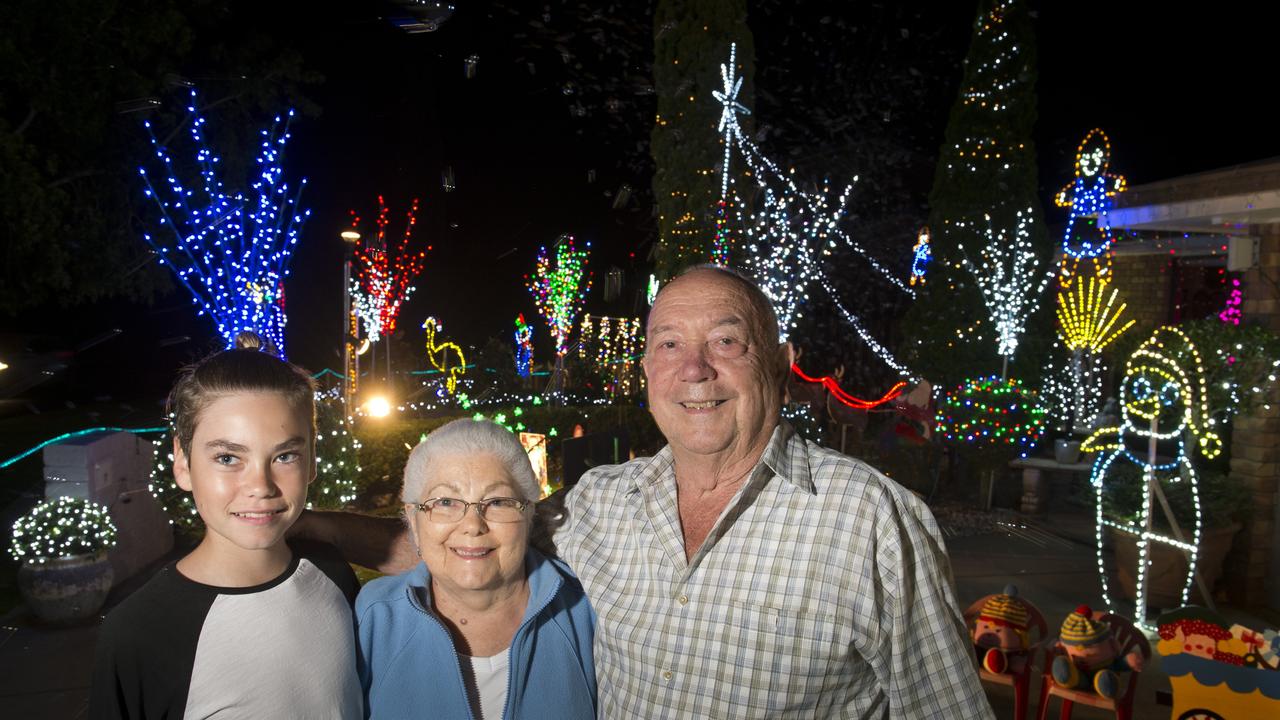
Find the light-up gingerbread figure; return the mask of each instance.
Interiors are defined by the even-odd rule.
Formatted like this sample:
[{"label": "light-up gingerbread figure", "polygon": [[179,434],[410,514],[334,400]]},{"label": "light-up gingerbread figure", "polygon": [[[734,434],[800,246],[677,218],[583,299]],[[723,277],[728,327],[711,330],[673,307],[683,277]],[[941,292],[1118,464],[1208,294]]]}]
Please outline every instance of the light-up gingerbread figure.
[{"label": "light-up gingerbread figure", "polygon": [[[1222,441],[1211,429],[1212,421],[1208,414],[1203,366],[1198,350],[1184,332],[1172,327],[1160,327],[1128,360],[1120,390],[1121,426],[1099,429],[1083,442],[1082,452],[1099,452],[1090,477],[1097,496],[1096,522],[1098,543],[1098,564],[1104,600],[1111,607],[1101,543],[1103,528],[1108,526],[1136,538],[1138,553],[1136,613],[1139,624],[1146,618],[1146,569],[1152,543],[1163,543],[1183,550],[1188,556],[1188,568],[1181,599],[1185,606],[1194,577],[1201,531],[1198,480],[1186,443],[1195,442],[1205,457],[1212,458],[1221,453]],[[1116,468],[1129,462],[1140,467],[1143,477],[1142,504],[1137,522],[1104,517],[1102,508],[1103,491],[1109,476],[1114,477]],[[1176,518],[1170,518],[1171,535],[1155,530],[1152,521],[1158,505],[1154,493],[1171,483],[1188,482],[1196,512],[1191,528],[1182,528]],[[1163,457],[1158,454],[1157,446],[1162,441],[1170,448]]]},{"label": "light-up gingerbread figure", "polygon": [[1077,276],[1089,269],[1096,277],[1111,280],[1111,245],[1113,240],[1107,215],[1112,206],[1114,196],[1126,189],[1125,177],[1107,172],[1110,160],[1110,142],[1103,130],[1095,128],[1086,135],[1077,149],[1075,167],[1075,178],[1054,197],[1057,206],[1070,208],[1063,244],[1063,255],[1059,278],[1062,288],[1068,288]]}]

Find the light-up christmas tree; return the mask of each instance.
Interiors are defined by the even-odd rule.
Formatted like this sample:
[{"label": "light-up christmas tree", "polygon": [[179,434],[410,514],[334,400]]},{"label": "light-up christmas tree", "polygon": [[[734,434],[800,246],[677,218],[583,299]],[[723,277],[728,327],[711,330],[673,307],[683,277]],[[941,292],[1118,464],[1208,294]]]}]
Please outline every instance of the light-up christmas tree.
[{"label": "light-up christmas tree", "polygon": [[[376,221],[376,232],[366,239],[364,234],[355,249],[354,258],[357,271],[351,289],[355,310],[361,319],[366,335],[371,342],[377,342],[382,336],[394,333],[401,308],[416,289],[413,282],[423,270],[426,252],[433,248],[411,249],[412,236],[420,201],[414,198],[406,215],[404,232],[393,248],[388,243],[387,235],[389,210],[381,194],[378,200],[379,211]],[[351,214],[353,229],[360,226],[360,216],[353,210]]]},{"label": "light-up christmas tree", "polygon": [[[1031,19],[1024,0],[983,0],[976,20],[957,99],[951,111],[930,196],[931,276],[903,321],[909,339],[910,363],[937,385],[952,386],[967,378],[990,374],[995,368],[999,331],[985,315],[983,289],[965,266],[962,246],[972,250],[986,245],[987,216],[993,227],[1012,233],[1021,225],[1031,252],[1043,260],[1049,255],[1037,188],[1037,172],[1032,133],[1036,111],[1036,56]],[[1019,349],[1016,372],[1026,381],[1038,371],[1042,346],[1024,344]],[[1049,313],[1041,313],[1028,319],[1027,338],[1048,337]]]},{"label": "light-up christmas tree", "polygon": [[[161,231],[142,235],[158,255],[160,263],[170,267],[181,285],[190,293],[199,314],[210,316],[228,348],[238,333],[251,330],[266,339],[283,358],[285,349],[284,330],[286,324],[284,283],[301,224],[310,213],[298,205],[305,178],[295,192],[286,181],[282,163],[293,111],[275,118],[272,127],[261,131],[262,138],[252,176],[241,189],[229,189],[220,177],[222,161],[206,144],[204,133],[205,118],[198,114],[196,92],[192,89],[187,117],[194,154],[194,167],[179,167],[169,150],[156,136],[149,121],[145,123],[164,180],[155,180],[146,167],[139,168],[147,196],[154,200],[160,212]],[[194,171],[200,178],[191,186],[182,177]]]},{"label": "light-up christmas tree", "polygon": [[569,339],[576,317],[591,286],[591,275],[587,268],[590,244],[583,250],[577,250],[572,235],[560,235],[555,244],[553,257],[545,247],[541,248],[533,277],[525,275],[526,285],[534,299],[536,306],[547,322],[555,346],[556,364],[550,387],[554,392],[563,388],[563,359],[569,348]]}]

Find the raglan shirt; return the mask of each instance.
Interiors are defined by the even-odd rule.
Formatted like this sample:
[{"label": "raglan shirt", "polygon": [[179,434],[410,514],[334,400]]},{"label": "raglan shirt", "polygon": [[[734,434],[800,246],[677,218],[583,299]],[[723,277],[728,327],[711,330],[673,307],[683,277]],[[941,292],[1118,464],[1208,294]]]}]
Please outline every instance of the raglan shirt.
[{"label": "raglan shirt", "polygon": [[359,586],[353,572],[332,547],[320,543],[290,541],[294,559],[280,576],[262,585],[243,588],[214,587],[189,580],[171,563],[106,617],[99,634],[90,707],[90,718],[363,718],[362,693],[355,664],[355,636],[352,607]]}]

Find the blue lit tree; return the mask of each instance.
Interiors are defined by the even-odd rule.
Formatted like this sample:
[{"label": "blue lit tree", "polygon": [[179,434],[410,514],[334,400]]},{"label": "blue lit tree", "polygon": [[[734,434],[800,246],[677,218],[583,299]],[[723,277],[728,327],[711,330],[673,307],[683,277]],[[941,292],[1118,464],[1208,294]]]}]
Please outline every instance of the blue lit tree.
[{"label": "blue lit tree", "polygon": [[163,181],[154,183],[145,166],[138,168],[145,184],[145,194],[158,204],[162,232],[143,236],[191,295],[200,315],[209,315],[229,348],[240,331],[252,331],[266,339],[283,358],[284,354],[285,301],[283,285],[301,224],[311,212],[298,206],[304,179],[295,193],[285,179],[282,163],[292,111],[284,117],[276,116],[271,127],[261,131],[261,145],[247,189],[227,190],[219,176],[222,160],[207,146],[202,131],[206,120],[197,113],[196,92],[192,91],[187,117],[199,179],[195,188],[185,184],[168,148],[157,139],[149,122],[144,122],[163,172]]}]

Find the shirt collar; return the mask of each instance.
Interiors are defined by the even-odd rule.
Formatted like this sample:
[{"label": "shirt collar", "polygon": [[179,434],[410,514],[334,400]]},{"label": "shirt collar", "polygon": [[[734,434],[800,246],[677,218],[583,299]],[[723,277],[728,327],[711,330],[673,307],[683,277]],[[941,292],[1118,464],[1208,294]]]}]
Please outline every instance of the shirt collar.
[{"label": "shirt collar", "polygon": [[[754,478],[760,476],[762,468],[766,468],[799,490],[812,494],[816,491],[811,475],[804,441],[786,420],[780,420],[773,432],[760,459],[750,475]],[[672,450],[669,444],[642,464],[632,477],[635,490],[660,482],[674,474],[674,463]]]}]

